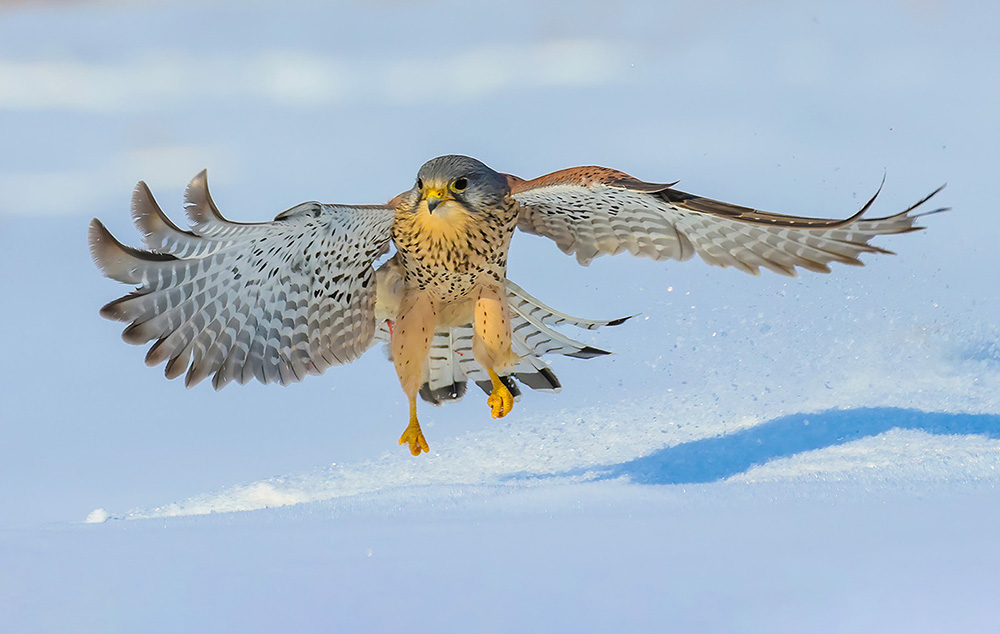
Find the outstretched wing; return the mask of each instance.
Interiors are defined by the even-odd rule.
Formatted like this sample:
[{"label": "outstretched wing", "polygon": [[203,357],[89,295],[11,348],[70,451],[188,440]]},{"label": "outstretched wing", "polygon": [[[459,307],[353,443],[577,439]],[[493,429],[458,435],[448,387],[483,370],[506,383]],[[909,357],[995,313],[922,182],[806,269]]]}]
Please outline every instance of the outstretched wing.
[{"label": "outstretched wing", "polygon": [[787,276],[796,276],[796,267],[828,273],[830,261],[862,266],[858,256],[864,252],[889,252],[868,243],[874,236],[918,230],[914,220],[925,213],[912,213],[944,187],[938,189],[905,211],[883,218],[863,219],[875,196],[854,216],[839,220],[779,215],[699,197],[672,188],[672,184],[645,183],[619,171],[598,167],[577,167],[559,171],[527,182],[509,175],[512,193],[521,205],[518,226],[521,230],[553,239],[561,249],[585,265],[599,255],[626,252],[659,260],[688,260],[697,252],[708,264],[736,267],[757,276],[761,266]]},{"label": "outstretched wing", "polygon": [[329,205],[312,202],[300,204],[265,223],[234,223],[223,218],[209,195],[204,171],[192,180],[185,195],[187,213],[192,225],[190,230],[179,229],[160,210],[144,182],[140,182],[133,192],[132,215],[149,251],[121,245],[96,218],[90,223],[89,240],[94,260],[107,277],[137,286],[135,291],[102,307],[103,317],[129,323],[122,336],[129,343],[142,344],[155,340],[146,357],[147,366],[167,361],[165,375],[172,379],[187,371],[185,385],[192,386],[214,373],[213,384],[217,390],[234,380],[289,383],[357,358],[370,346],[375,328],[375,275],[371,264],[387,247],[394,215],[389,207]]}]

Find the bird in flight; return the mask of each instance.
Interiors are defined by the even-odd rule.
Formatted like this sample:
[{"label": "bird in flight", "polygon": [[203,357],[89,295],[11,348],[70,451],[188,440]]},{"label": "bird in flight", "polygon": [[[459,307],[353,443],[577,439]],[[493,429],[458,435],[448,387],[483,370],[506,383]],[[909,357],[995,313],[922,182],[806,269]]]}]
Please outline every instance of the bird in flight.
[{"label": "bird in flight", "polygon": [[589,330],[625,322],[576,318],[551,308],[505,277],[509,244],[515,229],[549,238],[584,266],[602,254],[629,253],[658,260],[689,260],[696,254],[709,264],[736,268],[758,276],[761,268],[794,277],[798,268],[827,273],[831,262],[860,266],[862,253],[890,253],[869,243],[875,236],[916,231],[915,219],[932,212],[917,212],[939,189],[900,213],[880,218],[864,218],[876,197],[846,219],[822,219],[770,213],[681,192],[669,184],[648,183],[611,168],[574,167],[529,180],[497,172],[470,156],[447,155],[430,160],[419,169],[414,185],[384,205],[300,204],[263,223],[236,223],[223,218],[210,196],[204,170],[191,181],[184,196],[190,229],[179,228],[162,212],[143,181],[133,191],[131,212],[147,250],[123,246],[96,218],[90,223],[89,242],[93,259],[106,276],[137,288],[101,308],[101,316],[128,323],[121,337],[130,344],[152,343],[145,358],[149,367],[164,362],[168,379],[185,374],[188,387],[210,377],[216,390],[234,381],[288,384],[356,359],[377,341],[386,342],[409,406],[409,422],[398,442],[416,455],[430,450],[417,418],[417,395],[435,405],[462,398],[471,379],[488,394],[487,403],[494,418],[507,416],[520,392],[517,381],[537,390],[558,391],[561,383],[541,357],[553,354],[584,358],[608,354],[556,330],[563,324]]}]

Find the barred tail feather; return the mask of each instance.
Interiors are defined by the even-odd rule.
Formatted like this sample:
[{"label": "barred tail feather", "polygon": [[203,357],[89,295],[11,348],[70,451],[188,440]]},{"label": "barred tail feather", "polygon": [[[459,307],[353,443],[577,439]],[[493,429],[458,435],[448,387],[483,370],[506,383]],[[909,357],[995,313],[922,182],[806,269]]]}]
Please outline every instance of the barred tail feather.
[{"label": "barred tail feather", "polygon": [[419,393],[423,400],[436,405],[461,399],[467,388],[467,376],[462,363],[463,355],[471,360],[472,330],[469,326],[437,330],[432,342],[428,360],[428,376]]},{"label": "barred tail feather", "polygon": [[[570,325],[587,330],[624,323],[629,317],[610,320],[590,320],[572,316],[553,309],[534,297],[512,282],[508,281],[508,302],[511,310],[512,348],[520,361],[500,376],[516,400],[521,396],[517,381],[536,391],[559,392],[561,385],[556,375],[540,357],[554,353],[579,358],[591,358],[611,353],[588,345],[553,329],[552,326]],[[486,394],[490,393],[492,386],[487,373],[475,362],[472,351],[473,329],[471,324],[438,330],[434,335],[428,360],[427,377],[419,393],[425,401],[437,405],[461,399],[466,394],[468,381],[474,381]],[[383,323],[377,329],[376,338],[388,342],[390,334],[387,325]]]},{"label": "barred tail feather", "polygon": [[523,317],[531,317],[541,323],[551,326],[557,326],[568,324],[584,329],[592,330],[604,326],[620,325],[633,316],[629,316],[611,320],[590,320],[571,316],[556,310],[531,295],[518,285],[507,279],[508,302],[512,311]]}]

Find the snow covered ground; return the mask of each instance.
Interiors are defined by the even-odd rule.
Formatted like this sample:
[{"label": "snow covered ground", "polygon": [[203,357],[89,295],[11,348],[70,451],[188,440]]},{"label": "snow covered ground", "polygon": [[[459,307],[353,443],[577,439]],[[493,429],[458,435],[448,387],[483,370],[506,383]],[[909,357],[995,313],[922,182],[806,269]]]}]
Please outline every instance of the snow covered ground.
[{"label": "snow covered ground", "polygon": [[[517,0],[502,5],[449,2],[14,3],[0,7],[0,327],[5,334],[0,395],[0,632],[431,631],[923,632],[1000,630],[1000,269],[995,258],[1000,85],[999,7],[977,3],[705,2],[686,7],[650,2],[548,4]],[[653,182],[681,179],[686,191],[785,213],[840,216],[854,212],[888,176],[873,213],[898,212],[947,180],[938,202],[955,210],[926,218],[927,231],[878,241],[899,255],[867,257],[865,268],[837,267],[830,276],[754,277],[705,265],[603,257],[584,270],[542,238],[516,237],[509,276],[557,309],[588,317],[640,316],[582,337],[617,354],[593,360],[553,360],[565,389],[558,395],[527,393],[508,418],[492,421],[479,393],[449,407],[421,410],[432,453],[416,459],[394,444],[405,423],[405,400],[382,350],[292,387],[185,388],[142,364],[143,350],[125,345],[96,309],[124,289],[100,277],[86,250],[86,224],[95,215],[126,242],[139,242],[127,213],[133,183],[145,178],[165,210],[179,220],[182,186],[205,166],[222,212],[237,220],[263,220],[303,200],[380,203],[407,187],[423,160],[448,152],[470,153],[497,169],[529,177],[578,163],[611,165]]]}]

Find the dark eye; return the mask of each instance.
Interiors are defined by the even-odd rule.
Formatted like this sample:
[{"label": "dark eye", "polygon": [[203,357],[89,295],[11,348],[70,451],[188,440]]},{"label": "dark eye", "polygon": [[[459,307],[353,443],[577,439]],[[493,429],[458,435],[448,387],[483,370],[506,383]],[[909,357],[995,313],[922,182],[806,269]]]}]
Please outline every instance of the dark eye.
[{"label": "dark eye", "polygon": [[467,188],[468,184],[467,178],[461,177],[452,182],[451,189],[455,192],[461,192]]},{"label": "dark eye", "polygon": [[423,183],[422,179],[418,178],[417,177],[416,184],[416,188],[422,190],[423,188]]}]

